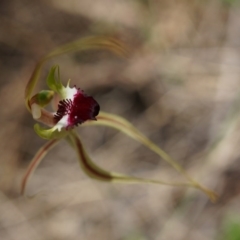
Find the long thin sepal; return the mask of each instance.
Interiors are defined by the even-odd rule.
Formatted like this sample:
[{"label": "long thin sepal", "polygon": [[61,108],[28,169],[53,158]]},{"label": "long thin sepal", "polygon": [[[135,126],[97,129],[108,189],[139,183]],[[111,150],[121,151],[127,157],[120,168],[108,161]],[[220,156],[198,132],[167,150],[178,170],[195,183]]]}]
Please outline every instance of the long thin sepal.
[{"label": "long thin sepal", "polygon": [[191,187],[197,188],[198,189],[204,192],[211,200],[211,201],[215,202],[217,198],[217,195],[212,191],[203,186],[191,177],[188,174],[183,167],[182,167],[174,160],[163,150],[160,148],[146,137],[130,123],[125,119],[115,115],[103,112],[100,112],[100,113],[97,118],[97,121],[90,121],[84,124],[83,126],[92,125],[100,125],[114,128],[124,133],[135,140],[141,143],[150,149],[158,155],[165,161],[171,165],[175,170],[183,175],[189,182]]},{"label": "long thin sepal", "polygon": [[126,56],[128,55],[128,51],[124,45],[119,41],[115,39],[110,37],[94,36],[92,37],[88,37],[77,40],[61,46],[52,51],[44,57],[47,59],[60,55],[70,52],[77,51],[93,49],[106,49],[111,51],[118,55],[122,56]]},{"label": "long thin sepal", "polygon": [[42,67],[44,63],[54,57],[71,52],[78,51],[80,51],[92,49],[105,49],[113,52],[118,55],[122,56],[126,56],[128,53],[125,46],[119,41],[115,39],[108,37],[87,37],[64,45],[57,48],[46,55],[37,63],[33,72],[29,80],[25,90],[25,103],[28,110],[30,111],[31,107],[29,102],[35,86],[38,82]]},{"label": "long thin sepal", "polygon": [[110,182],[127,183],[138,183],[157,184],[175,186],[190,186],[190,184],[188,183],[175,183],[160,181],[158,180],[146,179],[135,177],[125,175],[114,172],[110,172],[103,169],[96,165],[91,159],[87,153],[80,139],[75,132],[72,131],[68,136],[67,139],[71,146],[75,149],[78,156],[79,162],[81,167],[86,174],[90,177],[98,180]]},{"label": "long thin sepal", "polygon": [[34,172],[43,159],[44,157],[59,141],[58,139],[54,139],[49,141],[41,147],[35,155],[33,159],[31,161],[22,180],[21,185],[21,194],[24,196],[27,183],[29,180],[31,176]]}]

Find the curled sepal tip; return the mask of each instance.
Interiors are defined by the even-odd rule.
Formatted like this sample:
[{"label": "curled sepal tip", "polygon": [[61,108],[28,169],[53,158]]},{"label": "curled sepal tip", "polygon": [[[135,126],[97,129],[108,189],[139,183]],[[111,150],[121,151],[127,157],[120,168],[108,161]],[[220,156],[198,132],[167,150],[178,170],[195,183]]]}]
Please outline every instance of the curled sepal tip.
[{"label": "curled sepal tip", "polygon": [[53,139],[58,139],[63,138],[69,133],[64,129],[63,128],[60,132],[56,126],[55,126],[52,128],[48,129],[42,128],[39,124],[35,124],[34,127],[35,132],[41,137],[41,138],[50,140]]}]

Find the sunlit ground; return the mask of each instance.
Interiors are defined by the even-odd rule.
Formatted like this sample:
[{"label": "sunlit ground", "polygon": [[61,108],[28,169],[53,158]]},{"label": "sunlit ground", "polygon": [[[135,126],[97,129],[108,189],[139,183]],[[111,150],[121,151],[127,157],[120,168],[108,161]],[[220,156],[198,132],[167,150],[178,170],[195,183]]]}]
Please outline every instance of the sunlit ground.
[{"label": "sunlit ground", "polygon": [[[238,1],[222,0],[197,1],[149,0],[115,1],[107,0],[95,1],[83,0],[19,1],[15,0],[7,1],[1,0],[0,5],[0,99],[1,105],[0,154],[0,240],[61,240],[65,239],[88,240],[96,239],[101,240],[214,240],[240,240],[240,105],[240,6]],[[46,88],[44,80],[50,67],[55,64],[60,64],[62,81],[66,82],[70,77],[73,83],[93,96],[99,102],[102,110],[120,115],[126,118],[153,141],[167,152],[188,171],[190,175],[206,186],[217,192],[219,196],[218,202],[214,204],[201,192],[191,189],[153,185],[131,185],[102,183],[87,177],[80,168],[74,151],[63,141],[48,154],[35,173],[27,187],[27,194],[34,198],[28,198],[20,196],[20,183],[28,164],[38,149],[45,142],[36,135],[33,129],[34,122],[24,106],[24,89],[38,59],[57,46],[82,37],[94,35],[112,36],[124,42],[130,51],[129,59],[122,59],[106,51],[95,51],[68,54],[57,58],[45,65],[39,88]],[[78,129],[86,147],[96,163],[106,169],[136,176],[155,179],[182,181],[183,177],[150,151],[117,131],[103,127],[89,127]]]}]

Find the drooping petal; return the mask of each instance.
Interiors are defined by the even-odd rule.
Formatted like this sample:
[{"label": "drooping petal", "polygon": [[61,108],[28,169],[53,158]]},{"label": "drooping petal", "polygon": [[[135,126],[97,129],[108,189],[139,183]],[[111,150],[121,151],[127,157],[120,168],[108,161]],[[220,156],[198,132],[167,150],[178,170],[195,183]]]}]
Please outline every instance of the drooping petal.
[{"label": "drooping petal", "polygon": [[99,116],[97,117],[97,121],[91,121],[87,122],[84,126],[93,125],[100,125],[109,127],[114,128],[124,133],[130,137],[141,143],[161,157],[161,158],[172,166],[175,170],[183,175],[189,182],[191,186],[198,189],[202,191],[214,202],[217,200],[217,196],[214,192],[203,186],[191,177],[188,174],[185,169],[181,166],[174,160],[163,150],[160,148],[146,137],[137,129],[129,122],[125,119],[116,115],[103,112],[100,112]]},{"label": "drooping petal", "polygon": [[75,132],[71,131],[71,132],[68,136],[68,140],[71,146],[73,146],[77,153],[80,165],[84,172],[90,177],[98,180],[111,182],[128,183],[138,183],[157,184],[175,186],[191,186],[190,184],[186,183],[172,183],[156,180],[139,178],[125,175],[114,172],[110,172],[103,169],[96,165],[91,159],[87,153],[80,139]]},{"label": "drooping petal", "polygon": [[34,172],[39,164],[40,164],[44,157],[59,141],[58,139],[55,139],[48,142],[42,147],[39,150],[35,155],[31,162],[30,163],[22,180],[21,187],[21,194],[24,195],[26,186],[31,176]]}]

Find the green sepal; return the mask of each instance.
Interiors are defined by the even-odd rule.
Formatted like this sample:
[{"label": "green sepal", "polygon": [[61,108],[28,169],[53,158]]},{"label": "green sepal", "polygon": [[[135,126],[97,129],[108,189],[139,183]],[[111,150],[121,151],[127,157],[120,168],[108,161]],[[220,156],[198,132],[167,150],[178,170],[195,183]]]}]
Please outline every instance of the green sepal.
[{"label": "green sepal", "polygon": [[44,107],[48,104],[50,103],[53,98],[54,94],[54,91],[48,90],[43,90],[33,96],[31,99],[31,104],[35,103],[40,106],[43,107]]},{"label": "green sepal", "polygon": [[68,133],[68,131],[64,130],[64,129],[60,131],[55,127],[48,129],[42,128],[39,124],[35,124],[34,127],[35,132],[39,135],[38,136],[44,139],[48,139],[48,140],[64,138]]}]

